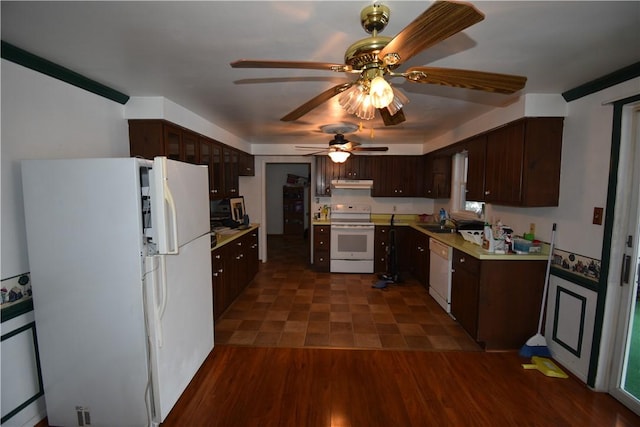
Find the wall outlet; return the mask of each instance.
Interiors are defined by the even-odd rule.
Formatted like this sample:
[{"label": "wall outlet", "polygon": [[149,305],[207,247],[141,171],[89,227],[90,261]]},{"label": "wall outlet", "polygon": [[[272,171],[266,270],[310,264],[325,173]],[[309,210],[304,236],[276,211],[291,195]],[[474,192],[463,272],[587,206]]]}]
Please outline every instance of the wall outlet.
[{"label": "wall outlet", "polygon": [[396,205],[393,205],[392,208],[393,212],[396,212],[397,208]]},{"label": "wall outlet", "polygon": [[532,234],[530,235],[535,236],[535,223],[530,223],[529,234]]}]

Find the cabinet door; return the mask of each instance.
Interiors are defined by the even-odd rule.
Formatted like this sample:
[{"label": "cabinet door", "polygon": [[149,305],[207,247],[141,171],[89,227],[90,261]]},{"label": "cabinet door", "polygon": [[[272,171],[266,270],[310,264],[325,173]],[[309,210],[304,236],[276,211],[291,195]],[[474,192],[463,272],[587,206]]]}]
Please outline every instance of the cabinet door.
[{"label": "cabinet door", "polygon": [[428,287],[429,279],[429,264],[430,260],[429,243],[429,237],[425,234],[417,230],[413,230],[414,239],[413,240],[414,248],[413,261],[415,265],[413,269],[413,273],[418,281],[426,287]]},{"label": "cabinet door", "polygon": [[247,253],[248,273],[248,277],[249,283],[255,276],[259,270],[259,251],[258,228],[250,232],[247,236],[247,242],[248,246]]},{"label": "cabinet door", "polygon": [[423,160],[422,156],[372,156],[370,161],[371,167],[371,173],[374,182],[374,186],[371,191],[371,195],[375,197],[416,197],[422,195],[422,182]]},{"label": "cabinet door", "polygon": [[316,225],[313,229],[313,250],[314,254],[313,257],[315,269],[319,271],[328,272],[330,268],[330,226],[326,225]]},{"label": "cabinet door", "polygon": [[388,262],[387,264],[388,254],[387,250],[389,242],[389,234],[390,226],[377,226],[376,224],[374,235],[374,271],[380,273],[388,272]]},{"label": "cabinet door", "polygon": [[453,267],[451,297],[451,313],[472,338],[477,339],[478,327],[479,282],[479,260],[476,259],[458,250],[454,249],[453,254]]},{"label": "cabinet door", "polygon": [[466,144],[467,156],[466,192],[465,199],[471,201],[485,201],[485,165],[486,135],[482,135],[471,140]]},{"label": "cabinet door", "polygon": [[213,300],[214,319],[218,319],[222,314],[226,310],[233,300],[229,287],[230,285],[228,278],[229,255],[227,246],[223,246],[211,252],[212,272]]},{"label": "cabinet door", "polygon": [[240,165],[239,166],[239,176],[255,176],[255,157],[252,155],[244,152],[240,154],[239,161]]},{"label": "cabinet door", "polygon": [[142,157],[150,160],[157,156],[165,155],[164,133],[162,121],[158,120],[129,120],[130,157]]},{"label": "cabinet door", "polygon": [[187,131],[182,131],[182,146],[183,156],[182,161],[193,164],[198,164],[197,149],[198,151],[198,137],[197,135]]},{"label": "cabinet door", "polygon": [[487,137],[485,172],[485,200],[489,202],[519,205],[522,199],[522,182],[524,139],[524,122],[518,122],[503,127],[489,133]]},{"label": "cabinet door", "polygon": [[334,172],[333,174],[334,178],[353,179],[371,179],[371,174],[370,159],[368,156],[358,155],[352,155],[343,163],[333,164]]},{"label": "cabinet door", "polygon": [[437,154],[428,154],[424,157],[423,164],[424,172],[422,176],[424,181],[422,185],[424,192],[423,196],[434,199],[439,198],[449,198],[451,191],[451,166],[452,160],[451,155]]},{"label": "cabinet door", "polygon": [[176,160],[183,160],[184,156],[182,148],[182,132],[179,128],[166,124],[164,126],[164,134],[165,154],[169,159]]},{"label": "cabinet door", "polygon": [[225,197],[225,194],[223,185],[224,175],[223,176],[224,165],[223,148],[219,143],[211,142],[211,153],[212,159],[210,168],[211,190],[211,197],[214,199],[220,199]]},{"label": "cabinet door", "polygon": [[209,196],[211,199],[213,186],[212,169],[212,163],[213,159],[212,154],[212,147],[210,143],[206,138],[200,137],[198,140],[198,158],[197,163],[201,165],[205,165],[208,167],[209,181]]},{"label": "cabinet door", "polygon": [[393,195],[393,187],[391,165],[389,158],[392,156],[372,156],[370,161],[371,173],[373,180],[373,186],[371,190],[371,197],[388,197]]},{"label": "cabinet door", "polygon": [[392,160],[392,175],[395,183],[394,196],[405,197],[416,197],[421,195],[422,181],[422,172],[421,168],[422,164],[422,156],[395,156]]},{"label": "cabinet door", "polygon": [[224,161],[223,174],[224,174],[223,185],[225,197],[236,197],[239,193],[238,187],[239,179],[238,181],[239,173],[239,155],[238,151],[229,147],[224,147],[223,150]]},{"label": "cabinet door", "polygon": [[316,170],[316,196],[331,196],[331,180],[333,177],[334,164],[327,155],[322,156],[315,156]]},{"label": "cabinet door", "polygon": [[528,118],[526,122],[525,141],[525,149],[523,165],[523,175],[522,180],[523,192],[522,205],[527,206],[558,206],[561,162],[563,123],[563,117],[541,117],[539,118]]}]

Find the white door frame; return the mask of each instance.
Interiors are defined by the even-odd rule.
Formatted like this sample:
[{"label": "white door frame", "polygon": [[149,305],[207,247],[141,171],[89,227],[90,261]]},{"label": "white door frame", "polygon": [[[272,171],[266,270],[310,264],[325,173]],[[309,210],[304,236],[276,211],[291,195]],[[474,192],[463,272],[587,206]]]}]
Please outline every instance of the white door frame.
[{"label": "white door frame", "polygon": [[[609,377],[609,393],[636,413],[640,414],[640,400],[621,388],[622,379],[626,376],[626,361],[629,350],[627,344],[631,334],[630,325],[635,304],[638,275],[637,267],[640,254],[638,248],[640,240],[640,102],[625,107],[623,111],[620,147],[620,161],[618,170],[619,184],[617,191],[617,197],[621,212],[616,212],[616,219],[619,214],[627,218],[618,222],[618,235],[624,237],[616,242],[618,247],[611,247],[611,258],[612,266],[617,264],[620,268],[612,269],[612,274],[620,274],[624,257],[630,257],[629,281],[622,284],[622,277],[617,278],[618,285],[607,295],[617,302],[619,315],[617,319],[614,342],[611,353],[611,369]],[[627,236],[632,236],[631,246],[625,242]]]}]

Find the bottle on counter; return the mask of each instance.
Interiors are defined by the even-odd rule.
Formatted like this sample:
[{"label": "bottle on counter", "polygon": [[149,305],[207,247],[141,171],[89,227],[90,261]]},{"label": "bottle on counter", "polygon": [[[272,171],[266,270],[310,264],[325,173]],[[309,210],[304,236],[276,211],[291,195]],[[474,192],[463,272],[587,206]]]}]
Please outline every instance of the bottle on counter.
[{"label": "bottle on counter", "polygon": [[491,225],[487,224],[485,224],[484,229],[484,231],[482,247],[489,252],[493,253],[495,250],[495,243],[493,238],[493,234]]}]

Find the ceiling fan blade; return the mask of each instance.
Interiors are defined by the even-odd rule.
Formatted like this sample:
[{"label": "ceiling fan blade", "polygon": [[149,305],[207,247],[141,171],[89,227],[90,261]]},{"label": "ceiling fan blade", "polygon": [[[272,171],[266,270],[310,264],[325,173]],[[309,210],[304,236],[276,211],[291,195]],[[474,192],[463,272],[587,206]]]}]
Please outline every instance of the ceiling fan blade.
[{"label": "ceiling fan blade", "polygon": [[353,82],[350,82],[337,85],[325,91],[308,101],[280,119],[282,121],[293,121],[299,118],[328,100],[344,91],[353,85]]},{"label": "ceiling fan blade", "polygon": [[388,126],[397,125],[407,120],[402,109],[398,110],[393,116],[386,107],[384,108],[378,109],[383,120],[384,125]]},{"label": "ceiling fan blade", "polygon": [[407,79],[414,82],[434,84],[493,92],[505,94],[510,94],[522,89],[525,85],[527,78],[522,76],[511,75],[477,71],[453,69],[434,67],[412,67],[407,70],[406,75]]},{"label": "ceiling fan blade", "polygon": [[[317,150],[321,148],[322,147],[301,146],[295,146],[295,148],[300,149],[306,149]],[[326,150],[325,148],[324,150]]]},{"label": "ceiling fan blade", "polygon": [[[421,51],[455,34],[484,19],[484,15],[469,3],[459,2],[437,1],[393,38],[378,54],[378,58],[384,62],[387,55],[396,56],[395,62],[403,63]],[[393,64],[386,60],[389,65]]]},{"label": "ceiling fan blade", "polygon": [[356,147],[351,150],[353,151],[380,151],[378,152],[388,151],[388,147]]},{"label": "ceiling fan blade", "polygon": [[333,71],[339,72],[350,71],[352,67],[343,64],[303,61],[286,61],[264,60],[243,60],[245,59],[232,62],[230,64],[232,68],[277,68],[300,69],[309,69]]}]

